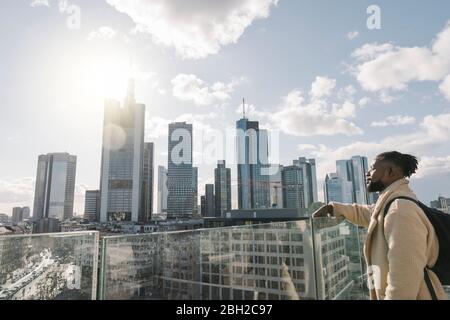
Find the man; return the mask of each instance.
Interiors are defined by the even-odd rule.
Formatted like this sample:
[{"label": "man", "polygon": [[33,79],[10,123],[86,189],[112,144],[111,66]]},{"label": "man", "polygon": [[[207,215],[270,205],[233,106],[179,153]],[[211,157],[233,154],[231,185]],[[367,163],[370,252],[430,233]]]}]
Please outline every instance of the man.
[{"label": "man", "polygon": [[[377,156],[369,171],[366,175],[366,183],[369,192],[379,192],[379,198],[375,205],[344,204],[331,202],[316,211],[312,217],[325,217],[329,215],[345,219],[356,225],[368,228],[366,242],[364,248],[364,253],[371,281],[370,297],[374,300],[431,300],[431,295],[426,284],[424,274],[424,268],[433,266],[438,258],[439,244],[433,227],[422,210],[412,201],[401,199],[395,200],[391,205],[385,217],[384,213],[385,205],[392,199],[403,196],[417,200],[416,196],[409,187],[408,179],[417,169],[418,160],[413,156],[394,151],[383,153]],[[432,271],[427,270],[438,299],[446,299],[447,296],[437,276]]]}]

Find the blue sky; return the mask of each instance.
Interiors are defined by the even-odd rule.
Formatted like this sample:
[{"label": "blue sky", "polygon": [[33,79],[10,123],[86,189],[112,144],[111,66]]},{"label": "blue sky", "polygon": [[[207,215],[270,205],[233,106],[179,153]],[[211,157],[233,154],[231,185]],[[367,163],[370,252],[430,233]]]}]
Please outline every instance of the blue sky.
[{"label": "blue sky", "polygon": [[[167,122],[184,119],[205,132],[233,127],[240,115],[236,112],[244,96],[249,105],[248,113],[250,120],[259,120],[264,127],[280,131],[280,163],[287,164],[299,156],[316,157],[318,164],[319,190],[326,172],[334,171],[334,161],[360,154],[371,158],[379,152],[394,149],[415,154],[421,159],[419,174],[411,182],[418,196],[426,203],[440,195],[450,196],[450,24],[450,3],[443,1],[358,1],[233,0],[221,2],[199,0],[187,1],[55,0],[10,0],[0,2],[0,151],[0,212],[10,214],[13,206],[32,206],[38,154],[65,151],[78,156],[75,212],[82,214],[84,190],[98,188],[100,167],[103,109],[103,97],[121,98],[130,72],[136,79],[136,99],[147,106],[146,140],[155,142],[156,164],[167,165]],[[368,5],[378,5],[381,11],[381,30],[369,30],[366,25]],[[212,181],[214,164],[199,163],[199,188]],[[73,18],[77,9],[80,13],[79,25]],[[236,179],[236,167],[232,165],[232,180]]]}]

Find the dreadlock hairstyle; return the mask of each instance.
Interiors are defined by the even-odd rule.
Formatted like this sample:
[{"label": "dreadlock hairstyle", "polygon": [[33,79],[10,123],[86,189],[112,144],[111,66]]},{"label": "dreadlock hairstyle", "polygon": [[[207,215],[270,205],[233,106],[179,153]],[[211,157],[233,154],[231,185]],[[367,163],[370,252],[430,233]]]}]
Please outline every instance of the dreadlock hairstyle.
[{"label": "dreadlock hairstyle", "polygon": [[395,151],[385,152],[378,155],[377,159],[390,161],[402,169],[404,177],[410,177],[414,173],[415,173],[418,167],[418,161],[416,157],[408,154],[403,154],[399,152]]}]

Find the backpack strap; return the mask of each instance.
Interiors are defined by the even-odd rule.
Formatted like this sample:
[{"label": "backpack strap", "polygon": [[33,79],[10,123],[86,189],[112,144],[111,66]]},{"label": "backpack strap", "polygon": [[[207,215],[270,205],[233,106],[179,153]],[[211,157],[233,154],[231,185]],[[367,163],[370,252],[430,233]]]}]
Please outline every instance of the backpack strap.
[{"label": "backpack strap", "polygon": [[[438,300],[437,296],[435,291],[428,273],[428,268],[429,267],[425,266],[424,271],[424,278],[428,289],[431,295],[433,301],[434,300]],[[384,211],[384,217],[387,214],[391,204],[395,201],[399,199],[409,200],[415,203],[420,207],[421,207],[420,202],[412,198],[401,196],[390,200],[386,205]]]}]

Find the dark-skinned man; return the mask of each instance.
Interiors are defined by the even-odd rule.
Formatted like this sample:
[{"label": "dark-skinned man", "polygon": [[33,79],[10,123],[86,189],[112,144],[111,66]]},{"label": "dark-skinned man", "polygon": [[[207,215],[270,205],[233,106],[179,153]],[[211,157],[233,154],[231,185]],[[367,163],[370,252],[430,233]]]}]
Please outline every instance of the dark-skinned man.
[{"label": "dark-skinned man", "polygon": [[[417,169],[418,162],[416,157],[393,151],[383,153],[377,156],[366,175],[366,184],[369,192],[379,192],[379,197],[375,205],[344,204],[332,202],[320,208],[313,214],[314,218],[333,216],[337,218],[343,218],[356,225],[368,228],[366,242],[364,246],[364,254],[368,268],[370,283],[370,298],[374,300],[431,300],[431,295],[427,287],[424,275],[424,268],[433,266],[438,258],[439,246],[437,237],[432,225],[421,208],[413,202],[405,199],[396,199],[390,206],[385,217],[384,212],[386,204],[392,199],[403,196],[417,200],[416,196],[410,188],[408,179]],[[429,269],[428,274],[438,299],[446,299],[447,296],[437,276]]]}]

